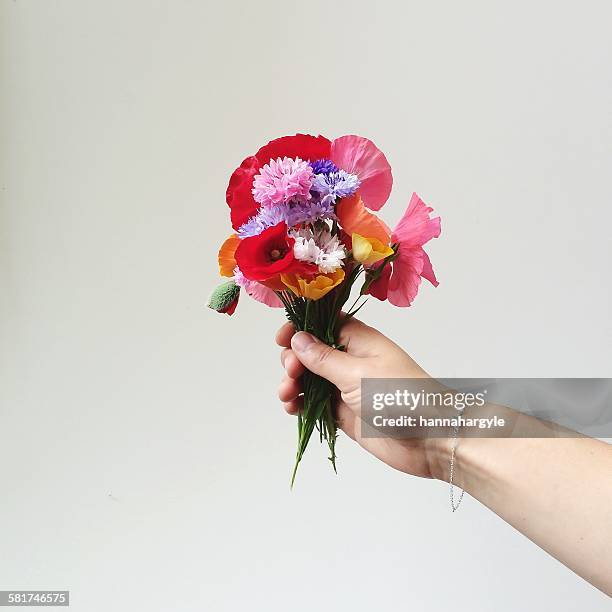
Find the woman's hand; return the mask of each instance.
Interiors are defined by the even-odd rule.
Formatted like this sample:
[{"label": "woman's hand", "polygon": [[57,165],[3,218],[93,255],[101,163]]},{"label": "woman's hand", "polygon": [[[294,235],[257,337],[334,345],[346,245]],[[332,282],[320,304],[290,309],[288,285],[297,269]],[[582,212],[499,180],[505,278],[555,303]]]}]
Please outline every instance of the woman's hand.
[{"label": "woman's hand", "polygon": [[296,333],[292,324],[288,323],[281,327],[276,336],[276,342],[285,349],[281,352],[281,362],[287,373],[280,384],[278,394],[288,413],[295,414],[302,408],[301,377],[305,368],[327,379],[335,385],[340,392],[336,410],[337,419],[342,430],[369,452],[395,469],[418,476],[427,477],[443,477],[437,471],[440,464],[439,458],[446,441],[442,439],[397,439],[367,436],[366,426],[360,419],[362,378],[428,378],[428,374],[423,370],[398,346],[378,331],[351,317],[342,327],[339,340],[344,350],[336,350],[321,342],[310,334],[303,332]]},{"label": "woman's hand", "polygon": [[[507,408],[486,405],[472,412],[486,416],[503,413],[515,429],[504,438],[463,437],[458,442],[454,479],[456,483],[553,556],[607,594],[612,595],[612,550],[609,537],[612,531],[612,446],[596,440],[572,434],[566,437],[550,438],[550,424]],[[277,343],[284,348],[280,359],[287,373],[279,388],[279,397],[291,415],[300,411],[301,376],[306,368],[332,382],[339,390],[337,417],[341,428],[365,449],[392,467],[410,474],[447,480],[449,472],[450,438],[399,439],[387,437],[367,437],[366,424],[360,419],[362,378],[431,378],[399,347],[379,332],[352,318],[341,328],[340,341],[346,351],[335,350],[303,332],[296,333],[291,323],[284,325],[277,334]]]}]

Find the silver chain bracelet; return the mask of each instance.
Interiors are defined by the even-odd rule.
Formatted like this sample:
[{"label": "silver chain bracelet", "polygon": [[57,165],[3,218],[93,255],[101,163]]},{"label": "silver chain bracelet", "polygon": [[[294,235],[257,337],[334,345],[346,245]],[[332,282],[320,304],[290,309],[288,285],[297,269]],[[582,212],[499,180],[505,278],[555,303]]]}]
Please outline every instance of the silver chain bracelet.
[{"label": "silver chain bracelet", "polygon": [[[453,428],[453,433],[451,450],[449,483],[450,485],[450,502],[453,513],[457,511],[462,501],[465,491],[462,487],[458,500],[455,502],[454,492],[455,488],[453,480],[455,464],[455,456],[458,440],[459,424],[456,424]],[[459,415],[463,415],[463,410],[459,410]]]}]

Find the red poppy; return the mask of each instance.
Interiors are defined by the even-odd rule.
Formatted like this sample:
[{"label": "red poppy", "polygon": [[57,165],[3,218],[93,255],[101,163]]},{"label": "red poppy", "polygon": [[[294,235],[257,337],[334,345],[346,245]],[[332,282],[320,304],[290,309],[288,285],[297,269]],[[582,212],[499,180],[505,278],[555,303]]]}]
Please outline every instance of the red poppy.
[{"label": "red poppy", "polygon": [[298,135],[281,137],[271,141],[260,149],[255,155],[257,159],[262,166],[266,164],[272,159],[287,157],[292,158],[298,157],[304,160],[314,161],[323,158],[329,158],[331,153],[331,144],[330,140],[320,135],[316,137],[311,135],[301,134],[296,134]]},{"label": "red poppy", "polygon": [[241,272],[247,279],[261,282],[273,279],[282,273],[307,274],[317,270],[316,266],[295,259],[293,251],[294,239],[287,234],[287,224],[283,222],[265,230],[259,235],[242,239],[235,252],[236,262]]},{"label": "red poppy", "polygon": [[226,201],[230,208],[231,221],[233,228],[237,230],[241,225],[247,222],[250,218],[256,214],[259,206],[253,198],[252,191],[254,176],[258,174],[261,166],[257,158],[252,155],[243,161],[240,167],[236,169],[230,178],[226,193]]},{"label": "red poppy", "polygon": [[294,158],[298,157],[304,160],[315,160],[329,157],[331,153],[331,142],[326,137],[298,134],[294,136],[282,137],[271,141],[263,147],[253,156],[247,157],[231,176],[226,193],[226,200],[231,210],[231,218],[232,226],[236,230],[257,213],[259,206],[254,200],[252,192],[254,176],[259,173],[262,166],[266,164],[272,159],[287,157]]}]

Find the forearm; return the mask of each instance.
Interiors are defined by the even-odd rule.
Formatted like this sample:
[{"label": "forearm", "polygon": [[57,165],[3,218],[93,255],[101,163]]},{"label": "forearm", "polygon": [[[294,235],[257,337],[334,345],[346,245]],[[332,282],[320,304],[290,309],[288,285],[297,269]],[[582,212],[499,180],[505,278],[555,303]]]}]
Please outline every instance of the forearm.
[{"label": "forearm", "polygon": [[[541,438],[535,437],[489,438],[460,438],[456,451],[455,483],[481,502],[561,562],[607,594],[612,595],[612,446],[597,440],[581,437]],[[438,446],[436,460],[438,478],[448,480],[450,441],[445,440]],[[531,431],[547,425],[530,417],[519,417]]]}]

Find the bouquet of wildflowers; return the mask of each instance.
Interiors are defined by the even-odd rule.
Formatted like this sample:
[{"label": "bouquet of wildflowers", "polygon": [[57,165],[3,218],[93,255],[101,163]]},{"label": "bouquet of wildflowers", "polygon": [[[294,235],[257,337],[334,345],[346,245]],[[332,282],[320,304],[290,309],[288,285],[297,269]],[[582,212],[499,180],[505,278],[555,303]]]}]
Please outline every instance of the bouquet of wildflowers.
[{"label": "bouquet of wildflowers", "polygon": [[[384,154],[368,139],[353,135],[343,136],[332,141],[324,137],[299,134],[273,140],[242,162],[230,177],[226,198],[234,231],[221,246],[218,257],[220,274],[228,279],[213,292],[208,305],[216,311],[232,315],[236,308],[241,291],[270,307],[284,307],[287,316],[298,331],[307,331],[334,348],[342,350],[338,343],[341,311],[349,299],[353,285],[360,283],[359,294],[345,316],[350,318],[361,308],[367,295],[404,307],[409,306],[416,295],[422,277],[437,286],[437,281],[423,245],[440,234],[440,218],[430,218],[431,211],[416,194],[412,195],[406,211],[393,231],[371,211],[378,211],[388,199],[392,186],[391,169]],[[307,371],[303,378],[304,406],[298,420],[297,452],[291,481],[293,485],[298,466],[315,428],[328,445],[332,466],[336,469],[335,447],[337,428],[334,412],[335,390],[329,381]]]}]

